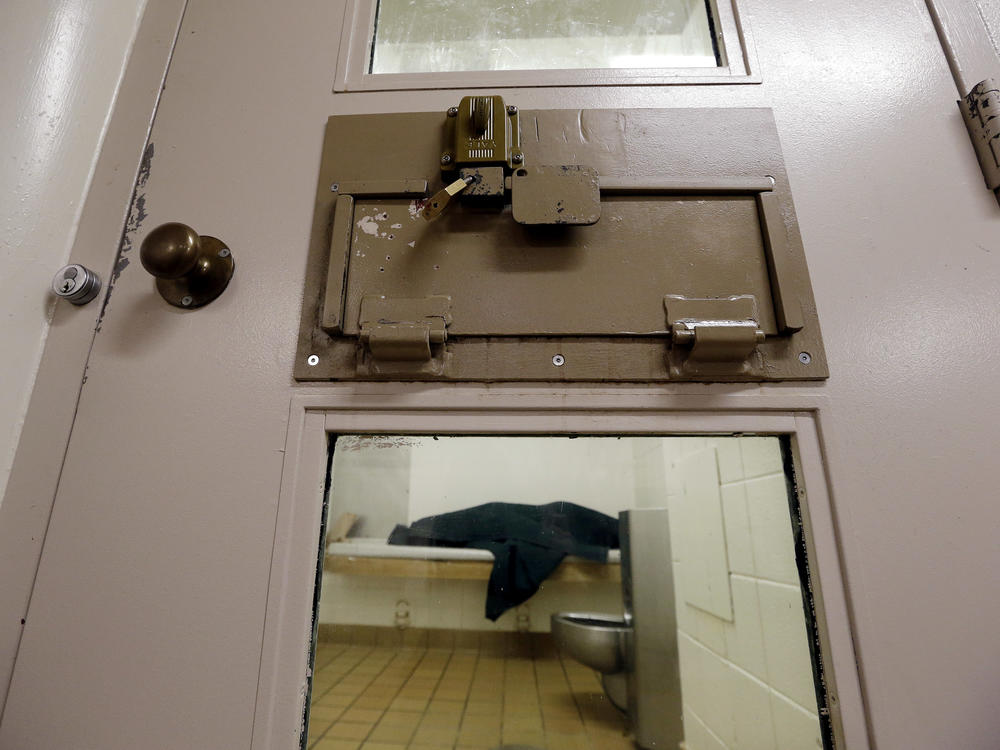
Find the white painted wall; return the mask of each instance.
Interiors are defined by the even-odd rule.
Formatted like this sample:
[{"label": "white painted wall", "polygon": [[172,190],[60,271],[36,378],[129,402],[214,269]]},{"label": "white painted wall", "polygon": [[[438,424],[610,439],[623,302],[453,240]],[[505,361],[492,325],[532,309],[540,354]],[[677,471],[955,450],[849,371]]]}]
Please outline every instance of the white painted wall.
[{"label": "white painted wall", "polygon": [[0,495],[2,499],[55,302],[48,289],[52,277],[69,256],[83,203],[114,100],[147,0],[8,0],[0,5],[0,171],[0,352]]},{"label": "white painted wall", "polygon": [[567,501],[616,517],[619,511],[634,507],[634,460],[632,438],[596,438],[556,439],[545,437],[442,437],[420,438],[419,449],[414,451],[410,484],[410,521],[494,501],[534,504]]}]

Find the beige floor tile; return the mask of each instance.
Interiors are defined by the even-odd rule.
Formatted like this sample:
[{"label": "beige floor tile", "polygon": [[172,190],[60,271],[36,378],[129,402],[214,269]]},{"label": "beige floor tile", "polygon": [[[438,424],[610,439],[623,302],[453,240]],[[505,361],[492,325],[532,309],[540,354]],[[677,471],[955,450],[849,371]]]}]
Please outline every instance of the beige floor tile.
[{"label": "beige floor tile", "polygon": [[339,718],[344,711],[343,707],[335,706],[313,705],[310,709],[310,723],[331,722]]},{"label": "beige floor tile", "polygon": [[425,710],[427,714],[436,715],[443,715],[460,717],[462,714],[466,705],[464,701],[454,701],[432,700]]},{"label": "beige floor tile", "polygon": [[396,697],[389,706],[391,710],[422,712],[426,708],[429,702],[428,698],[418,699],[420,698],[408,698]]},{"label": "beige floor tile", "polygon": [[360,696],[351,706],[363,709],[370,709],[385,710],[391,704],[391,699],[387,697]]},{"label": "beige floor tile", "polygon": [[380,723],[415,727],[419,724],[423,714],[419,712],[389,710],[383,714]]},{"label": "beige floor tile", "polygon": [[552,719],[546,718],[544,721],[544,729],[546,733],[567,734],[575,734],[584,732],[584,724],[578,718]]},{"label": "beige floor tile", "polygon": [[[591,740],[586,734],[580,733],[567,734],[545,732],[545,744],[546,750],[587,750],[592,747]],[[595,746],[597,750],[604,750],[604,746]]]},{"label": "beige floor tile", "polygon": [[[317,652],[318,671],[313,686],[311,736],[315,750],[492,750],[502,743],[527,745],[552,750],[635,750],[624,730],[624,719],[603,694],[596,673],[582,665],[536,654],[535,659],[503,632],[486,641],[457,634],[427,637],[424,647],[406,648],[351,646]],[[452,648],[452,644],[477,643],[480,650]],[[426,648],[426,642],[443,648]]]},{"label": "beige floor tile", "polygon": [[433,714],[428,714],[424,715],[419,725],[420,729],[429,728],[446,730],[457,732],[461,722],[461,715]]},{"label": "beige floor tile", "polygon": [[318,699],[317,704],[321,706],[336,706],[345,707],[351,704],[355,697],[354,695],[333,693],[326,693]]},{"label": "beige floor tile", "polygon": [[438,689],[434,694],[434,698],[437,699],[451,701],[459,701],[464,702],[468,695],[468,691],[463,689],[444,690]]},{"label": "beige floor tile", "polygon": [[339,720],[328,729],[325,738],[331,738],[361,740],[365,739],[372,729],[374,725],[369,723],[339,722]]},{"label": "beige floor tile", "polygon": [[360,746],[360,742],[351,740],[335,739],[323,739],[311,748],[311,750],[357,750]]},{"label": "beige floor tile", "polygon": [[544,747],[545,743],[545,735],[540,731],[535,732],[510,729],[504,727],[502,734],[502,740],[504,744],[517,744],[540,747]]},{"label": "beige floor tile", "polygon": [[490,715],[472,715],[466,714],[463,718],[461,726],[462,729],[491,730],[498,733],[501,726],[501,716],[496,714]]},{"label": "beige floor tile", "polygon": [[351,707],[345,711],[341,717],[339,717],[341,721],[355,723],[366,723],[373,724],[381,719],[383,715],[383,711],[372,709],[368,709]]},{"label": "beige floor tile", "polygon": [[324,737],[326,732],[332,725],[331,723],[323,723],[318,725],[311,725],[307,731],[307,743],[313,743]]},{"label": "beige floor tile", "polygon": [[464,714],[468,716],[484,715],[487,716],[501,716],[503,712],[503,703],[499,701],[490,701],[486,702],[480,701],[475,701],[471,700],[465,706]]},{"label": "beige floor tile", "polygon": [[451,730],[434,727],[426,727],[421,726],[413,736],[411,744],[426,745],[430,745],[439,748],[451,747],[455,742],[458,733],[457,730]]},{"label": "beige floor tile", "polygon": [[380,723],[374,729],[368,737],[369,741],[406,744],[412,738],[416,731],[416,726]]}]

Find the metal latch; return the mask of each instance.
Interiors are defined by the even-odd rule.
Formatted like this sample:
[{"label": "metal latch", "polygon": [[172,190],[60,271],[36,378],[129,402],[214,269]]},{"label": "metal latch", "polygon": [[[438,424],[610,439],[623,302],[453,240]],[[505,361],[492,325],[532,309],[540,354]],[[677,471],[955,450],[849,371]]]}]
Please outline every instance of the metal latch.
[{"label": "metal latch", "polygon": [[528,166],[521,146],[519,112],[515,105],[506,105],[501,96],[463,96],[458,106],[449,108],[444,125],[444,145],[439,159],[445,185],[422,206],[422,217],[430,221],[441,215],[460,193],[462,202],[480,208],[503,209],[509,195],[514,221],[527,225],[591,225],[599,220],[601,211],[599,175],[596,169],[579,165]]},{"label": "metal latch", "polygon": [[450,322],[451,297],[445,296],[435,296],[413,299],[388,298],[384,296],[371,295],[363,297],[361,305],[359,338],[373,359],[384,362],[407,362],[420,363],[433,361],[432,346],[445,344],[447,337],[447,327]]},{"label": "metal latch", "polygon": [[691,298],[675,295],[667,295],[664,302],[673,350],[686,350],[684,361],[689,367],[707,363],[743,363],[751,356],[758,344],[764,341],[765,335],[759,324],[756,308],[756,299],[751,295],[742,295],[724,298]]},{"label": "metal latch", "polygon": [[986,184],[990,190],[997,191],[1000,187],[1000,85],[993,78],[988,78],[975,85],[968,95],[958,102],[983,172]]},{"label": "metal latch", "polygon": [[487,96],[464,96],[458,106],[449,108],[445,125],[446,146],[441,155],[440,162],[443,170],[453,170],[460,166],[502,166],[508,171],[523,162],[524,156],[520,146],[520,130],[517,106],[506,106],[500,95]]}]

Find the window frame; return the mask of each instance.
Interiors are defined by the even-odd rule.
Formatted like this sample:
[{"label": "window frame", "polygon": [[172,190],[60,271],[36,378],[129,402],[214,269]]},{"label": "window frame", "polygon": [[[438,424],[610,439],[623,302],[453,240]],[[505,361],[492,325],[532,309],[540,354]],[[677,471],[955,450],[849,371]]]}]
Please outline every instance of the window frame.
[{"label": "window frame", "polygon": [[740,12],[737,0],[708,0],[718,49],[722,64],[715,67],[670,68],[608,68],[431,72],[378,74],[368,72],[372,51],[378,0],[347,0],[333,92],[410,90],[425,89],[550,87],[555,86],[675,85],[760,83],[755,48],[748,21]]},{"label": "window frame", "polygon": [[836,518],[825,469],[820,420],[830,403],[820,395],[726,393],[712,396],[674,395],[665,399],[658,391],[638,389],[486,389],[464,386],[444,387],[429,393],[418,385],[384,384],[361,393],[345,388],[300,393],[292,396],[275,525],[251,750],[294,746],[303,731],[304,708],[308,693],[318,550],[326,488],[330,434],[450,434],[729,435],[785,435],[790,441],[807,559],[835,747],[865,750],[871,747],[846,587],[842,571]]}]

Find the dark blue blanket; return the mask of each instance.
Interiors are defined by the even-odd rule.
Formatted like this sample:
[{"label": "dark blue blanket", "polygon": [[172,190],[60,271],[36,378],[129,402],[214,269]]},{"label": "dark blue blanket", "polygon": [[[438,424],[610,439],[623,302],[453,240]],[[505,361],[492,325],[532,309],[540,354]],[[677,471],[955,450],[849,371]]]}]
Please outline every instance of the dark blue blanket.
[{"label": "dark blue blanket", "polygon": [[524,602],[537,591],[540,585],[556,568],[567,554],[606,563],[608,550],[619,546],[618,519],[569,502],[555,502],[544,505],[530,505],[494,502],[458,511],[420,519],[409,526],[397,525],[389,537],[389,544],[424,546],[465,547],[489,550],[495,558],[488,586],[485,617],[494,621],[507,610]]}]

